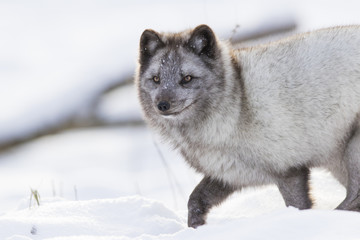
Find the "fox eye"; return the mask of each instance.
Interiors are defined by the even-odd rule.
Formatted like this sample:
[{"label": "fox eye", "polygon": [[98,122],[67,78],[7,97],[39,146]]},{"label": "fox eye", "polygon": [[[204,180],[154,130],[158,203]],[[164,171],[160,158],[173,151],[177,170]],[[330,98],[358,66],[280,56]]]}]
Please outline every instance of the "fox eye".
[{"label": "fox eye", "polygon": [[193,77],[190,75],[185,76],[182,80],[181,83],[181,84],[185,84],[190,82],[191,80],[192,82]]},{"label": "fox eye", "polygon": [[159,82],[160,84],[160,78],[158,76],[154,76],[152,79],[154,82],[158,84]]},{"label": "fox eye", "polygon": [[186,82],[190,82],[192,80],[192,76],[188,75],[184,77],[184,81]]}]

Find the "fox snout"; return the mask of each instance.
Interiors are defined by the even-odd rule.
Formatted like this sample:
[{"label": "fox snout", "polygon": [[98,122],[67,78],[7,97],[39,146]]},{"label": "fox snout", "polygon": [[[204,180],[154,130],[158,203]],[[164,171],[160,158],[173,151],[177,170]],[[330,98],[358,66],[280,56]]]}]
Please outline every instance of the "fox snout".
[{"label": "fox snout", "polygon": [[184,102],[183,101],[165,98],[160,98],[159,100],[155,102],[155,107],[158,113],[164,117],[171,116],[176,116],[180,114],[184,109],[187,106],[184,106]]},{"label": "fox snout", "polygon": [[155,106],[156,106],[158,113],[164,117],[173,116],[177,116],[181,114],[183,112],[191,107],[195,102],[186,103],[186,101],[184,100],[172,100],[162,99],[158,101]]},{"label": "fox snout", "polygon": [[168,89],[161,89],[155,98],[153,103],[155,108],[159,114],[164,115],[168,115],[173,114],[173,113],[177,108],[179,104],[177,98],[174,96],[176,96],[175,91]]},{"label": "fox snout", "polygon": [[170,102],[166,101],[160,101],[157,106],[158,108],[161,112],[165,112],[169,110],[171,105]]}]

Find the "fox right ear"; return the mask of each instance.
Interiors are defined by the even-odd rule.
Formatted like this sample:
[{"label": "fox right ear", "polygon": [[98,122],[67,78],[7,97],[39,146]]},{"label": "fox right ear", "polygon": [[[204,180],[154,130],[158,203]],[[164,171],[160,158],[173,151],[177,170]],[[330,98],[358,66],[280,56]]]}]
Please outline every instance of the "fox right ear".
[{"label": "fox right ear", "polygon": [[157,32],[156,32],[152,30],[145,30],[142,34],[140,40],[140,63],[143,64],[147,62],[154,54],[158,49],[164,46],[164,44],[161,40]]},{"label": "fox right ear", "polygon": [[190,48],[195,54],[200,55],[205,55],[208,57],[213,58],[216,56],[217,48],[217,43],[216,38],[214,33],[210,27],[206,25],[200,25],[194,29],[188,43],[190,47]]}]

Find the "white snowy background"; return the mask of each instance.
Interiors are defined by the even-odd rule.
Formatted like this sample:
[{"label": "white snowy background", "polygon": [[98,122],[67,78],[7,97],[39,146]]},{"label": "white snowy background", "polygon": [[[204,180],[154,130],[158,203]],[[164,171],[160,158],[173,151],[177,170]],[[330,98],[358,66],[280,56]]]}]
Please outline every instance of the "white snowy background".
[{"label": "white snowy background", "polygon": [[[143,125],[129,127],[106,127],[74,129],[43,137],[0,153],[0,239],[17,240],[42,239],[60,240],[149,239],[360,239],[360,214],[356,213],[331,210],[345,198],[345,190],[326,172],[316,168],[312,176],[312,193],[316,201],[315,210],[299,211],[293,208],[286,208],[278,190],[273,186],[245,190],[235,194],[219,207],[213,209],[209,215],[208,224],[195,230],[186,227],[186,210],[187,198],[201,177],[186,165],[179,155]],[[0,143],[25,137],[48,126],[55,125],[72,115],[85,111],[93,97],[117,79],[126,79],[132,76],[135,68],[139,36],[145,28],[152,28],[158,31],[177,31],[193,27],[203,23],[210,25],[221,38],[229,39],[235,26],[242,35],[270,24],[295,21],[299,32],[328,26],[354,24],[360,24],[360,2],[356,0],[319,1],[309,0],[293,1],[283,0],[175,1],[156,0],[152,1],[79,0],[47,1],[0,0]],[[121,119],[142,119],[134,88],[131,84],[104,97],[95,112],[109,122]],[[30,193],[32,188],[40,194],[40,207]]]}]

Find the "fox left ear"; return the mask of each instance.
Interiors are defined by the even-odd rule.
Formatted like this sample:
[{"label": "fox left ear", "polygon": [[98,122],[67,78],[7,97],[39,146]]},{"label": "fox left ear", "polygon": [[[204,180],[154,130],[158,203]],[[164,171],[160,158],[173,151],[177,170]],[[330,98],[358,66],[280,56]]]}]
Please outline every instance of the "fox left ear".
[{"label": "fox left ear", "polygon": [[148,61],[155,53],[158,49],[164,46],[164,44],[161,40],[158,33],[152,30],[145,30],[142,34],[140,40],[140,63],[145,65]]},{"label": "fox left ear", "polygon": [[215,34],[214,33],[210,27],[206,25],[200,25],[194,29],[188,43],[188,45],[192,51],[194,51],[195,54],[200,55],[205,55],[209,57],[210,58],[214,58],[216,55],[217,46]]}]

